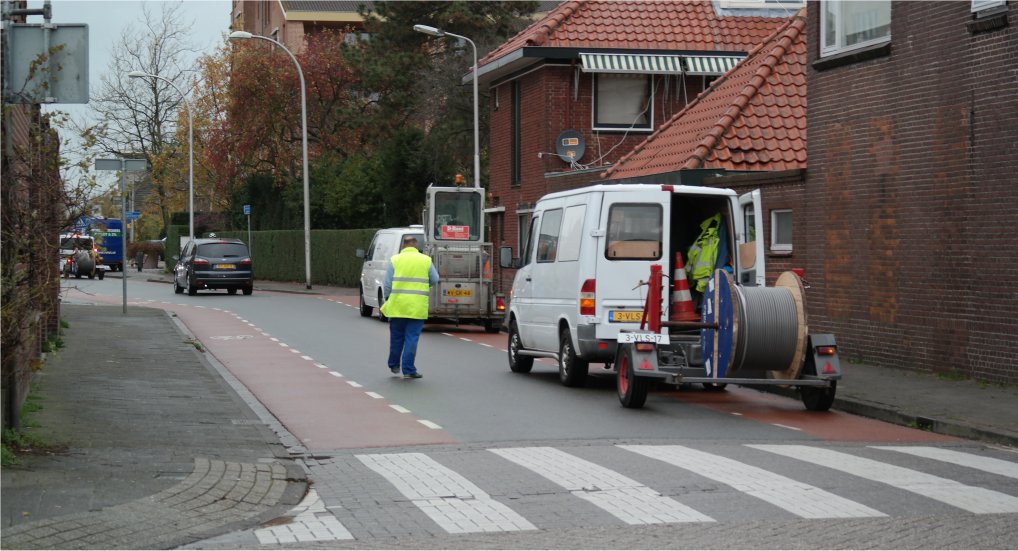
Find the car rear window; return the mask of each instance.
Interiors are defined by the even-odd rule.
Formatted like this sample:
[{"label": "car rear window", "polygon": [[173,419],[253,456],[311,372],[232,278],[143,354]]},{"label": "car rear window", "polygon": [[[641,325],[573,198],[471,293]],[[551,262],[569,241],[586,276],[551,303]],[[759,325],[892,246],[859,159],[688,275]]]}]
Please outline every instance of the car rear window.
[{"label": "car rear window", "polygon": [[213,243],[201,244],[197,246],[197,255],[204,257],[214,257],[218,258],[237,257],[241,257],[248,256],[248,250],[245,244],[237,243],[229,243],[223,242],[221,243]]}]

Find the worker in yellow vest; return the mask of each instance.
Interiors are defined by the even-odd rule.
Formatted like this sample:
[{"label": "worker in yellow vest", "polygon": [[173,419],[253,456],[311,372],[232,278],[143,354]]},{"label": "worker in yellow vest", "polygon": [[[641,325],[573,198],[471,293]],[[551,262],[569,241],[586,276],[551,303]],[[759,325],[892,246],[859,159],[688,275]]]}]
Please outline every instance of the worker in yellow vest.
[{"label": "worker in yellow vest", "polygon": [[388,366],[393,374],[401,374],[406,379],[418,379],[422,377],[415,367],[415,359],[418,342],[425,321],[428,317],[429,295],[430,286],[438,284],[439,276],[429,257],[418,250],[416,237],[407,236],[403,239],[401,252],[392,257],[384,281],[383,290],[385,301],[380,310],[389,319],[390,337],[390,351],[388,361]]}]

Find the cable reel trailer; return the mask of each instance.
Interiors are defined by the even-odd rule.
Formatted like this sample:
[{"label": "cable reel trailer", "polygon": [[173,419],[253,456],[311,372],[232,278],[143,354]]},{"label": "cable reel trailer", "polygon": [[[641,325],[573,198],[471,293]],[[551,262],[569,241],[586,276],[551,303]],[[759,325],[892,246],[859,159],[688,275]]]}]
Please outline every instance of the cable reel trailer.
[{"label": "cable reel trailer", "polygon": [[617,369],[619,400],[625,408],[643,407],[652,382],[678,386],[685,383],[701,383],[707,389],[721,390],[728,384],[789,386],[798,388],[804,406],[811,411],[826,411],[831,407],[841,373],[836,342],[832,334],[809,334],[806,320],[802,279],[795,272],[783,272],[773,287],[738,285],[728,272],[716,269],[703,296],[700,319],[677,320],[674,315],[662,321],[662,274],[660,265],[652,265],[642,323],[639,331],[623,331],[619,336],[615,362]]}]

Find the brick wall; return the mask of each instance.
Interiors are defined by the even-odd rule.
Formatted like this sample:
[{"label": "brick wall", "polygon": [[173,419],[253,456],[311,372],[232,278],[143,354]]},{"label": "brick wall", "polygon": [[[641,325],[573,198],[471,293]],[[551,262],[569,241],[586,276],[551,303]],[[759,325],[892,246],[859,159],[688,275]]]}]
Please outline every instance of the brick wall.
[{"label": "brick wall", "polygon": [[[956,370],[983,380],[1018,383],[1018,293],[1013,290],[1018,273],[1018,245],[1013,228],[1018,213],[1018,98],[1015,83],[1018,65],[1018,4],[1009,2],[1006,27],[974,33],[968,29],[970,2],[893,2],[890,52],[871,59],[809,68],[808,148],[809,166],[804,195],[809,206],[803,236],[809,255],[806,268],[814,287],[809,296],[810,322],[836,334],[844,356],[876,364],[937,372]],[[811,2],[808,11],[810,62],[818,60],[819,5]]]}]

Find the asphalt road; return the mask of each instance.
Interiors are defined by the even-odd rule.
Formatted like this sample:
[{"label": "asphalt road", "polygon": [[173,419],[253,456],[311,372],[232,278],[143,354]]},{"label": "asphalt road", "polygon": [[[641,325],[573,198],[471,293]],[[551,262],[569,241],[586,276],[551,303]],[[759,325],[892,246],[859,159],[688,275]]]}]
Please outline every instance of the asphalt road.
[{"label": "asphalt road", "polygon": [[[654,392],[642,410],[625,410],[617,402],[612,377],[593,374],[587,388],[562,388],[554,361],[539,360],[530,375],[512,374],[507,367],[505,334],[487,335],[479,328],[428,326],[419,346],[418,368],[425,378],[411,381],[391,376],[386,366],[388,332],[386,324],[359,316],[356,296],[256,292],[251,297],[214,292],[175,296],[169,285],[129,279],[129,307],[145,305],[175,312],[211,354],[228,368],[296,439],[315,486],[305,507],[280,525],[203,542],[195,547],[270,547],[299,542],[302,547],[477,548],[837,547],[1014,548],[1018,540],[1018,453],[835,412],[813,414],[791,399],[739,388],[720,393],[695,389]],[[121,280],[71,280],[70,300],[119,303]]]}]

